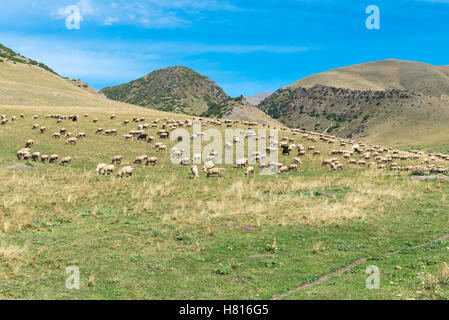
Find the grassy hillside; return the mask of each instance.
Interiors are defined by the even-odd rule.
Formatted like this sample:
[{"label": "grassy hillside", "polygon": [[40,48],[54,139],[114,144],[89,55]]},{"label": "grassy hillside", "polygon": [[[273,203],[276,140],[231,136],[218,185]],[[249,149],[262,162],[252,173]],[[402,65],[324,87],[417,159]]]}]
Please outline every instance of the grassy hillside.
[{"label": "grassy hillside", "polygon": [[215,84],[212,80],[188,68],[179,66],[157,70],[142,78],[118,86],[105,88],[101,90],[108,98],[115,100],[160,110],[188,114],[193,114],[198,115],[207,111],[209,105],[216,103],[221,103],[229,98],[220,87]]},{"label": "grassy hillside", "polygon": [[13,105],[21,105],[62,106],[80,106],[78,105],[105,107],[109,105],[125,105],[118,102],[107,100],[95,93],[93,88],[89,87],[86,83],[76,80],[65,79],[36,65],[20,63],[4,58],[0,64],[0,104]]},{"label": "grassy hillside", "polygon": [[345,137],[358,137],[373,143],[386,143],[402,147],[414,146],[428,148],[433,147],[437,150],[449,150],[449,144],[447,138],[449,131],[447,125],[449,118],[449,67],[435,67],[427,64],[394,60],[387,60],[342,68],[304,78],[296,83],[279,90],[259,104],[259,108],[284,124],[293,127],[330,133]]},{"label": "grassy hillside", "polygon": [[[424,272],[437,275],[447,254],[448,242],[443,241],[422,251],[412,251],[411,247],[436,238],[446,232],[448,187],[446,180],[424,181],[412,180],[408,173],[351,165],[337,155],[344,165],[343,170],[335,171],[321,164],[332,148],[351,149],[322,141],[310,142],[304,135],[285,130],[279,134],[305,146],[307,151],[298,170],[272,176],[244,176],[245,169],[236,169],[231,165],[217,165],[226,169],[223,177],[207,178],[202,171],[198,180],[192,179],[188,167],[172,164],[167,153],[157,153],[151,144],[134,139],[127,141],[120,135],[136,128],[121,124],[134,116],[145,117],[150,124],[155,118],[151,109],[128,110],[114,106],[106,113],[95,107],[66,108],[64,114],[90,114],[75,123],[69,120],[57,123],[55,119],[45,119],[45,114],[62,111],[55,107],[0,106],[1,111],[9,117],[23,113],[24,117],[0,127],[0,178],[0,209],[3,213],[0,220],[0,297],[5,298],[73,299],[185,299],[269,299],[345,266],[362,257],[377,257],[365,265],[379,263],[382,271],[381,290],[366,290],[359,273],[347,273],[342,280],[352,284],[338,288],[338,296],[364,298],[399,299],[397,293],[404,294],[400,299],[441,297],[449,292],[443,281],[437,283],[442,289],[426,288],[416,281],[416,273],[429,260],[431,264]],[[16,153],[30,137],[36,142],[31,151],[72,157],[72,163],[67,167],[30,161],[23,170],[7,168],[18,163]],[[95,174],[96,164],[109,161],[116,154],[124,155],[123,163],[119,167],[130,165],[134,167],[134,177],[126,179]],[[70,265],[79,266],[81,274],[81,290],[68,290],[63,287],[66,279],[65,268]],[[86,132],[88,137],[71,146],[51,136],[62,127],[73,133]],[[335,294],[325,283],[323,290],[301,291],[285,298],[333,298]],[[132,164],[133,158],[142,154],[159,157],[156,167]],[[386,260],[384,253],[403,248],[408,254],[399,262]],[[118,136],[95,135],[97,127],[118,129]],[[33,123],[48,127],[44,135],[31,129]],[[280,155],[279,162],[289,165],[295,155]],[[162,120],[156,128],[146,129],[147,134],[154,135],[167,122]],[[419,160],[399,161],[401,166],[420,164]],[[312,156],[311,145],[321,152],[321,156]],[[395,272],[393,263],[400,263],[404,270]],[[434,160],[434,164],[448,166],[448,161]],[[245,126],[234,125],[236,131],[247,130]],[[222,128],[209,124],[202,130]],[[402,280],[392,288],[389,282],[397,282],[400,274]],[[164,141],[170,149],[176,142]],[[174,115],[175,119],[186,119],[184,115]],[[116,119],[110,120],[111,113],[116,114]],[[97,124],[90,120],[98,117]]]},{"label": "grassy hillside", "polygon": [[447,67],[440,67],[418,62],[395,60],[385,60],[350,66],[328,71],[307,77],[291,85],[292,88],[303,87],[310,88],[317,84],[340,88],[345,88],[355,90],[386,90],[390,89],[407,90],[418,92],[437,97],[449,94],[449,72]]}]

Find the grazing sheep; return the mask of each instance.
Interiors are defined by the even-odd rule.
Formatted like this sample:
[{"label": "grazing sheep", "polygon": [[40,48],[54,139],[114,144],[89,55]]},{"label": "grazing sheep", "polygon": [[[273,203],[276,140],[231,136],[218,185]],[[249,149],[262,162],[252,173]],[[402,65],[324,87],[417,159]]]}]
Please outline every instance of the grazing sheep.
[{"label": "grazing sheep", "polygon": [[119,173],[118,171],[117,176],[122,177],[131,177],[133,173],[133,168],[129,166],[126,166],[119,170]]},{"label": "grazing sheep", "polygon": [[48,155],[42,155],[41,158],[41,162],[44,163],[47,161],[48,161],[49,157]]},{"label": "grazing sheep", "polygon": [[216,176],[222,177],[224,174],[225,168],[218,168],[214,167],[207,170],[206,175],[207,177]]},{"label": "grazing sheep", "polygon": [[234,167],[237,168],[246,167],[248,164],[248,159],[246,158],[241,158],[243,159],[236,160],[236,163]]},{"label": "grazing sheep", "polygon": [[206,172],[210,169],[214,168],[215,166],[214,162],[210,161],[206,161],[203,166],[203,171]]},{"label": "grazing sheep", "polygon": [[247,175],[245,176],[253,175],[255,170],[254,167],[250,166],[247,168],[245,175]]},{"label": "grazing sheep", "polygon": [[71,163],[72,159],[72,158],[68,156],[63,158],[62,158],[60,162],[61,165],[69,165]]},{"label": "grazing sheep", "polygon": [[289,169],[289,171],[298,171],[298,165],[296,164],[290,164]]},{"label": "grazing sheep", "polygon": [[302,162],[300,158],[299,157],[295,157],[293,160],[294,163],[297,164],[302,164]]},{"label": "grazing sheep", "polygon": [[151,143],[156,139],[152,136],[149,136],[147,140],[147,143]]},{"label": "grazing sheep", "polygon": [[33,161],[38,161],[40,156],[41,156],[41,153],[39,152],[35,152],[31,155],[33,156],[31,157]]},{"label": "grazing sheep", "polygon": [[28,141],[27,139],[25,146],[26,148],[30,147],[34,145],[34,140],[30,139]]},{"label": "grazing sheep", "polygon": [[24,148],[22,149],[17,152],[17,156],[18,160],[25,160],[26,157],[27,159],[29,154],[31,157],[30,150],[29,148]]},{"label": "grazing sheep", "polygon": [[103,168],[102,173],[105,174],[112,174],[115,169],[115,166],[111,164],[109,165],[107,165]]},{"label": "grazing sheep", "polygon": [[319,156],[320,155],[320,151],[317,151],[317,150],[313,152],[313,156]]},{"label": "grazing sheep", "polygon": [[107,166],[105,163],[102,163],[98,164],[95,171],[96,171],[96,175],[97,174],[103,173],[104,168]]},{"label": "grazing sheep", "polygon": [[191,166],[190,170],[192,174],[194,177],[194,179],[198,179],[199,177],[198,173],[198,169],[196,165],[192,165],[194,166]]},{"label": "grazing sheep", "polygon": [[82,138],[86,138],[86,133],[82,132],[79,132],[76,136],[76,138],[81,139]]},{"label": "grazing sheep", "polygon": [[137,139],[139,141],[141,140],[146,141],[148,136],[147,134],[140,134]]},{"label": "grazing sheep", "polygon": [[39,124],[34,124],[32,127],[33,131],[35,129],[38,129],[39,128]]},{"label": "grazing sheep", "polygon": [[282,173],[287,173],[289,171],[289,167],[285,166],[281,166],[279,169],[279,173],[281,174]]},{"label": "grazing sheep", "polygon": [[135,158],[133,162],[135,164],[141,164],[145,162],[147,158],[146,156],[139,156]]},{"label": "grazing sheep", "polygon": [[146,165],[150,165],[149,164],[153,165],[153,166],[157,164],[158,158],[156,157],[149,157],[146,161]]},{"label": "grazing sheep", "polygon": [[60,132],[61,135],[64,135],[66,132],[67,131],[66,128],[61,128],[59,132]]},{"label": "grazing sheep", "polygon": [[46,131],[46,127],[40,127],[40,130],[41,134],[45,133]]},{"label": "grazing sheep", "polygon": [[55,163],[59,158],[59,156],[57,154],[53,154],[50,156],[49,163]]},{"label": "grazing sheep", "polygon": [[122,160],[122,156],[121,155],[118,155],[114,156],[111,163],[114,164],[114,163],[117,164],[121,164]]},{"label": "grazing sheep", "polygon": [[156,149],[157,152],[167,151],[167,149],[166,145],[162,144],[160,144]]},{"label": "grazing sheep", "polygon": [[56,132],[52,134],[52,137],[55,139],[60,139],[60,133]]},{"label": "grazing sheep", "polygon": [[68,139],[67,139],[65,143],[66,144],[75,145],[77,143],[77,139],[76,137],[72,137]]},{"label": "grazing sheep", "polygon": [[102,128],[98,128],[95,133],[98,134],[99,134],[103,133],[104,129]]}]

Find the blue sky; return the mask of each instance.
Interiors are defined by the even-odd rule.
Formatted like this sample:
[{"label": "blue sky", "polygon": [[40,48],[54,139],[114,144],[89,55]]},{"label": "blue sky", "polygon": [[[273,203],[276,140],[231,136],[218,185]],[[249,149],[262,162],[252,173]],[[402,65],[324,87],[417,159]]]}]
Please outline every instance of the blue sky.
[{"label": "blue sky", "polygon": [[[115,0],[111,1],[95,0],[20,0],[14,1],[0,0],[0,42],[24,55],[46,63],[61,75],[84,80],[98,89],[130,81],[157,69],[175,65],[184,65],[210,77],[232,96],[248,95],[275,90],[312,74],[343,66],[390,58],[419,61],[437,65],[449,65],[449,26],[446,21],[449,13],[449,0],[369,0],[261,0],[257,1],[231,0],[145,0],[135,1]],[[365,10],[368,5],[377,5],[380,10],[381,30],[368,30],[365,26],[366,15]],[[78,5],[82,17],[79,30],[67,30],[65,8],[70,5]]]}]

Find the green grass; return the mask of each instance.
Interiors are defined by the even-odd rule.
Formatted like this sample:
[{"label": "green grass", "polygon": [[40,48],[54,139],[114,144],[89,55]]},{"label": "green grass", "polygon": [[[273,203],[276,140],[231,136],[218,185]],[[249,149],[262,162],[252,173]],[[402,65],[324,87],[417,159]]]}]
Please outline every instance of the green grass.
[{"label": "green grass", "polygon": [[[93,108],[52,109],[48,108],[2,107],[2,112],[11,115],[25,114],[25,119],[0,127],[0,296],[8,299],[25,298],[48,299],[268,299],[316,279],[364,257],[374,257],[370,261],[339,277],[287,297],[293,299],[355,298],[360,299],[397,299],[396,294],[423,299],[445,298],[449,291],[439,270],[447,257],[446,242],[416,250],[406,249],[437,238],[447,232],[449,183],[445,181],[412,181],[408,175],[346,165],[342,171],[335,172],[320,164],[330,150],[338,147],[321,142],[313,143],[321,152],[322,157],[305,156],[299,170],[285,175],[244,177],[244,170],[226,165],[225,177],[207,179],[202,171],[198,180],[191,179],[189,168],[171,164],[167,154],[156,153],[147,142],[125,141],[120,135],[135,128],[122,126],[122,121],[140,115],[150,122],[156,117],[150,110],[110,108],[108,112],[117,114],[117,120],[109,121],[109,114]],[[37,142],[31,150],[73,157],[72,164],[68,167],[30,162],[37,170],[13,170],[5,167],[18,162],[15,155],[29,137]],[[131,179],[95,175],[94,169],[99,162],[109,162],[114,154],[124,155],[124,165],[130,164],[136,171]],[[382,271],[381,290],[365,290],[364,269],[370,264],[377,264]],[[74,146],[64,145],[64,139],[54,140],[50,135],[62,127],[74,133],[85,131],[88,137]],[[439,281],[439,289],[424,291],[414,279],[417,270],[434,274]],[[65,289],[65,267],[77,265],[81,273],[80,291]],[[76,123],[42,119],[45,113],[90,113]],[[132,165],[134,157],[142,154],[159,157],[160,161],[156,167]],[[97,127],[118,129],[120,134],[114,138],[94,134]],[[279,137],[288,136],[307,147],[312,144],[299,136],[282,130]],[[31,129],[33,123],[47,126],[47,133],[43,135]],[[292,157],[280,155],[280,161],[289,165]],[[388,258],[382,254],[395,250],[405,250]],[[417,296],[412,293],[419,290],[426,293]],[[404,267],[399,271],[393,269],[396,264]],[[95,116],[100,120],[95,125],[91,121]],[[30,119],[34,113],[40,116],[37,120]],[[148,132],[154,136],[159,127]]]}]

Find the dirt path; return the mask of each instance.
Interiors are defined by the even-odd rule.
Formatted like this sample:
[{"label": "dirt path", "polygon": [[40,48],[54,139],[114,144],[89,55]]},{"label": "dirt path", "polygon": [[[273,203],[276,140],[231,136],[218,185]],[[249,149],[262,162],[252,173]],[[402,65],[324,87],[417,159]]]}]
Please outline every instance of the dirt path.
[{"label": "dirt path", "polygon": [[[278,296],[274,296],[271,300],[280,300],[300,290],[312,287],[320,284],[336,276],[338,276],[349,270],[366,262],[370,258],[363,258],[353,262],[353,263],[331,273],[325,275],[321,277],[317,280],[313,282],[302,285],[296,288],[290,290]],[[449,233],[438,238],[423,244],[412,247],[412,249],[416,249],[427,245],[435,242],[445,240],[449,238]],[[393,255],[398,253],[402,250],[396,250],[396,251],[384,253],[385,256]]]}]

